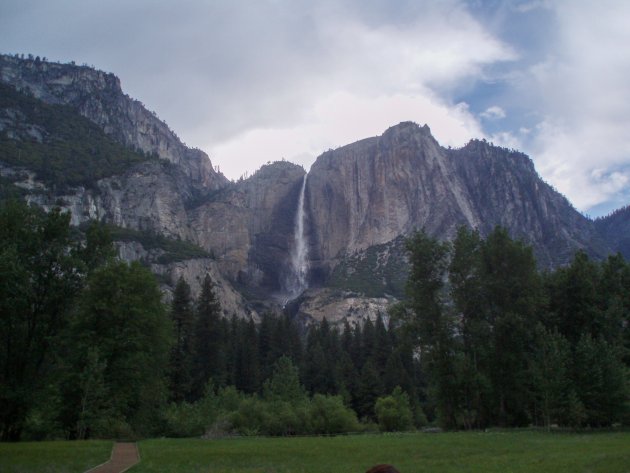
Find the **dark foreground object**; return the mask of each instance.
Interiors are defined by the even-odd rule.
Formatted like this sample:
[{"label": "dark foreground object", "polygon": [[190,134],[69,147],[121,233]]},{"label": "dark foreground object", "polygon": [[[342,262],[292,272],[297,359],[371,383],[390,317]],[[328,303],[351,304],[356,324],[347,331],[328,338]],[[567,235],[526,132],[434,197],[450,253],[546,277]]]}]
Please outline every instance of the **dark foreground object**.
[{"label": "dark foreground object", "polygon": [[390,465],[384,464],[380,464],[382,465],[377,465],[369,469],[366,473],[400,473],[397,469]]},{"label": "dark foreground object", "polygon": [[114,444],[110,461],[87,471],[86,473],[121,473],[127,470],[132,466],[139,462],[139,456],[136,444],[129,442],[118,442]]}]

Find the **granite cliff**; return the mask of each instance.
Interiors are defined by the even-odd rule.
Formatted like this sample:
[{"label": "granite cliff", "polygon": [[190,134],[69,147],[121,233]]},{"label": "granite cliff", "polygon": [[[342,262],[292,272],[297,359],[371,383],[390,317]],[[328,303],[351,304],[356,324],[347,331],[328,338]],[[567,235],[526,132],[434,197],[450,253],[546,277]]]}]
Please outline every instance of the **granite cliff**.
[{"label": "granite cliff", "polygon": [[[267,164],[247,179],[231,182],[215,170],[205,153],[186,147],[168,127],[140,103],[125,95],[116,76],[87,67],[0,56],[0,82],[18,96],[6,101],[0,113],[0,175],[26,199],[47,209],[58,204],[70,211],[75,226],[97,218],[118,229],[118,244],[122,258],[145,261],[164,283],[165,291],[182,274],[196,291],[206,271],[216,280],[226,313],[255,317],[259,311],[284,306],[295,271],[290,255],[295,245],[296,218],[305,169],[284,161]],[[403,294],[406,270],[404,237],[419,228],[438,238],[452,238],[460,225],[478,228],[483,235],[499,224],[533,246],[543,268],[567,263],[576,249],[584,249],[597,258],[623,247],[629,218],[626,212],[595,224],[575,210],[568,201],[539,178],[530,159],[522,153],[493,146],[485,141],[472,141],[461,149],[445,149],[436,142],[428,127],[405,122],[388,129],[384,134],[323,153],[308,172],[304,194],[303,221],[304,239],[308,244],[309,290],[285,307],[306,323],[326,317],[335,321],[384,315],[390,302]],[[50,123],[74,119],[73,129],[88,131],[71,135],[111,150],[104,163],[122,153],[110,141],[133,151],[120,167],[112,168],[85,183],[80,179],[71,186],[57,186],[12,151],[34,145],[45,162],[47,148],[62,139],[71,140]],[[40,109],[50,117],[48,121],[35,121]],[[197,251],[177,251],[178,245],[192,245]]]},{"label": "granite cliff", "polygon": [[595,225],[598,231],[611,247],[613,251],[621,253],[627,260],[630,260],[630,204],[613,212],[609,215],[595,220]]},{"label": "granite cliff", "polygon": [[524,154],[497,147],[483,141],[474,140],[461,149],[445,149],[438,144],[427,127],[408,122],[392,127],[379,137],[371,138],[325,153],[312,166],[308,179],[309,212],[312,229],[312,253],[315,265],[327,274],[343,259],[355,252],[361,252],[372,246],[386,244],[415,230],[424,229],[429,235],[448,239],[454,236],[459,226],[466,225],[486,234],[497,225],[507,228],[512,235],[532,245],[542,266],[549,267],[567,263],[576,249],[584,249],[598,258],[608,252],[591,221],[575,210],[567,200],[539,178],[530,159]]}]

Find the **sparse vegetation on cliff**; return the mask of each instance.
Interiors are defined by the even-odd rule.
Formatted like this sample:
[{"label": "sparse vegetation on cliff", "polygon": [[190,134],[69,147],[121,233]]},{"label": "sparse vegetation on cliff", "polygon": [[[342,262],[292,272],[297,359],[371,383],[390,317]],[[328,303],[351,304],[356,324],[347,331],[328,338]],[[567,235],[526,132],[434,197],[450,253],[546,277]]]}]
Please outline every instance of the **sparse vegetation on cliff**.
[{"label": "sparse vegetation on cliff", "polygon": [[153,158],[143,153],[134,151],[118,143],[106,135],[100,127],[80,115],[69,106],[48,104],[4,84],[0,84],[0,146],[3,152],[0,159],[9,165],[26,168],[35,172],[38,178],[55,190],[60,191],[73,186],[93,186],[98,179],[122,173],[133,165]]},{"label": "sparse vegetation on cliff", "polygon": [[146,251],[156,249],[164,252],[157,258],[156,262],[160,264],[166,264],[189,259],[200,258],[208,258],[213,256],[210,253],[192,242],[170,238],[153,232],[136,230],[112,225],[107,225],[113,240],[126,242],[135,241],[140,243]]}]

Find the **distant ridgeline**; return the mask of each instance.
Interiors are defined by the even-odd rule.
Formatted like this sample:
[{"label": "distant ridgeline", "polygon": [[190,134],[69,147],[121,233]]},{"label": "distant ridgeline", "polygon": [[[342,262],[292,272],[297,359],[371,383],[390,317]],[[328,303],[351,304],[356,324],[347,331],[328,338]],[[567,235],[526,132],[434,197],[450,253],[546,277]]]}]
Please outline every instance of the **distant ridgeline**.
[{"label": "distant ridgeline", "polygon": [[106,135],[100,127],[82,116],[69,106],[48,104],[19,91],[10,86],[0,83],[0,148],[2,152],[0,160],[12,166],[23,167],[35,172],[37,178],[58,191],[63,191],[68,187],[80,186],[91,187],[100,179],[122,173],[130,167],[143,161],[157,157],[133,150],[118,143]]}]

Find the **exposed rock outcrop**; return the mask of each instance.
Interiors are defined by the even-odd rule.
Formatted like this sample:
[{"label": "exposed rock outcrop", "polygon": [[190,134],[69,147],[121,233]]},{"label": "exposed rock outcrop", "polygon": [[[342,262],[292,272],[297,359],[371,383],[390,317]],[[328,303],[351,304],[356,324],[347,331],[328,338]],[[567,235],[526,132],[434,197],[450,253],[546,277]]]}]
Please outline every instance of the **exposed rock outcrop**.
[{"label": "exposed rock outcrop", "polygon": [[620,253],[628,260],[630,260],[630,205],[614,211],[610,215],[595,220],[595,225],[600,234],[609,244],[614,251]]},{"label": "exposed rock outcrop", "polygon": [[323,272],[329,272],[347,255],[422,229],[432,236],[448,239],[454,236],[458,227],[464,225],[479,229],[484,235],[497,225],[505,226],[514,237],[521,238],[533,245],[542,265],[549,266],[566,263],[576,249],[583,248],[598,256],[605,253],[606,247],[599,239],[591,222],[576,211],[566,199],[541,180],[528,157],[520,153],[496,147],[485,142],[473,141],[463,148],[455,150],[442,148],[431,135],[428,127],[406,122],[390,128],[382,136],[368,139],[325,153],[317,159],[309,174],[308,185],[309,209],[312,237],[312,255]]},{"label": "exposed rock outcrop", "polygon": [[367,297],[361,293],[324,288],[308,289],[300,299],[299,304],[295,309],[294,316],[304,325],[322,322],[324,318],[334,326],[341,327],[346,320],[351,326],[360,325],[367,319],[374,321],[380,315],[387,324],[389,319],[388,312],[390,305],[397,300],[390,297]]},{"label": "exposed rock outcrop", "polygon": [[215,171],[207,155],[201,151],[186,147],[164,122],[153,113],[147,110],[142,103],[131,98],[122,92],[120,81],[115,75],[84,66],[21,59],[5,55],[0,55],[0,80],[47,103],[67,105],[102,128],[106,133],[121,143],[146,153],[153,154],[180,166],[188,178],[188,184],[200,190],[215,189],[227,183],[227,179]]},{"label": "exposed rock outcrop", "polygon": [[[309,171],[304,197],[305,225],[309,246],[311,288],[289,307],[305,324],[326,318],[333,322],[385,315],[387,304],[403,295],[406,270],[404,237],[419,229],[441,239],[451,239],[461,224],[478,229],[485,235],[498,224],[533,246],[542,267],[565,265],[579,248],[599,258],[614,248],[630,254],[626,235],[630,232],[628,209],[594,224],[574,209],[567,200],[539,178],[530,159],[521,153],[496,147],[484,141],[472,141],[462,149],[445,149],[433,138],[428,127],[405,122],[388,129],[382,136],[370,138],[321,154]],[[160,119],[122,92],[118,77],[83,66],[57,64],[0,55],[0,81],[49,104],[63,104],[97,125],[113,140],[156,157],[108,174],[90,185],[56,189],[38,179],[30,169],[0,162],[0,174],[22,190],[26,199],[45,208],[61,205],[71,212],[73,224],[79,225],[90,219],[102,220],[122,228],[153,233],[200,245],[206,258],[196,257],[160,265],[160,250],[144,248],[140,242],[119,242],[120,255],[127,260],[145,260],[166,286],[182,275],[196,291],[206,272],[216,281],[226,314],[257,317],[256,311],[282,307],[292,269],[290,261],[298,202],[305,171],[302,167],[282,161],[266,165],[249,178],[232,183],[214,170],[208,157],[200,151],[187,148]],[[52,135],[44,126],[28,123],[18,108],[0,113],[0,132],[6,140],[46,142]]]},{"label": "exposed rock outcrop", "polygon": [[300,184],[305,172],[302,167],[286,162],[277,162],[263,167],[248,179],[237,182],[212,195],[206,202],[202,202],[190,211],[192,229],[200,245],[216,254],[223,270],[229,278],[248,288],[254,297],[258,298],[282,291],[284,278],[286,274]]}]

